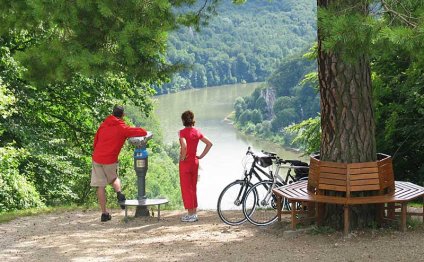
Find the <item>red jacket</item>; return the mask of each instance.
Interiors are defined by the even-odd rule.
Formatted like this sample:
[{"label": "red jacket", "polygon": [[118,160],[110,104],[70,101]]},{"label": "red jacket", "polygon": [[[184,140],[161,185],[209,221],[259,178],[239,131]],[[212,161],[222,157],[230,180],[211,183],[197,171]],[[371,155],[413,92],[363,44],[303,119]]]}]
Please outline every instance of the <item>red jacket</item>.
[{"label": "red jacket", "polygon": [[112,115],[109,115],[103,122],[100,126],[96,133],[94,140],[92,158],[94,162],[101,164],[109,164],[116,163],[121,149],[127,138],[132,137],[144,136],[148,133],[142,128],[131,127],[125,124],[123,120]]}]

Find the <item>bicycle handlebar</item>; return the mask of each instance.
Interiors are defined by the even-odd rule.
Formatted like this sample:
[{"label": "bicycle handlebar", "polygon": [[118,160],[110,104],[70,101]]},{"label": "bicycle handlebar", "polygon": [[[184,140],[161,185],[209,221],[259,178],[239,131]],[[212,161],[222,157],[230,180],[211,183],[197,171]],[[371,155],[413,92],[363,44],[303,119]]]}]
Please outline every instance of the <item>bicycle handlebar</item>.
[{"label": "bicycle handlebar", "polygon": [[[262,149],[261,153],[274,159],[277,159],[278,157],[276,153],[271,152],[267,152],[263,150]],[[255,158],[260,157],[262,156],[260,156],[256,153],[252,151],[250,145],[247,150],[246,155],[251,155]]]},{"label": "bicycle handlebar", "polygon": [[[290,164],[290,167],[293,168],[309,168],[309,166],[305,163],[299,160],[285,160],[281,158],[278,157],[276,153],[271,152],[267,152],[263,150],[262,149],[261,153],[275,160],[279,164]],[[262,156],[260,156],[251,150],[251,149],[250,145],[247,150],[246,155],[251,155],[256,159],[260,158]]]}]

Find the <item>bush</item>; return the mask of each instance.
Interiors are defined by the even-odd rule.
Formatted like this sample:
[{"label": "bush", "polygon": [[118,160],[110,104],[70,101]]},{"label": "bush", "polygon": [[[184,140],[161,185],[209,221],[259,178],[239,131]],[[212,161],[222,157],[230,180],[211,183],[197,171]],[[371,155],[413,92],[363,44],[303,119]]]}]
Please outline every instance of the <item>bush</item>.
[{"label": "bush", "polygon": [[0,152],[0,212],[37,207],[43,207],[44,205],[40,197],[33,184],[26,179],[19,171],[19,166],[25,158],[26,154],[24,150],[20,150],[9,147],[1,147]]}]

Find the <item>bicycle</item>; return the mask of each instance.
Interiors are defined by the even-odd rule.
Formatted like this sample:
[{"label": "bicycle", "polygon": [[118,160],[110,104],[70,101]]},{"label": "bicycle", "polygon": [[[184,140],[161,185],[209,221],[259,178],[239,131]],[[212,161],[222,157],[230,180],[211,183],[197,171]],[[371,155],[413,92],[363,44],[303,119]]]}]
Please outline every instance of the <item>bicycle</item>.
[{"label": "bicycle", "polygon": [[[222,191],[218,199],[217,206],[217,211],[220,218],[223,222],[229,225],[239,225],[245,222],[246,218],[244,214],[242,205],[247,192],[253,185],[252,178],[255,178],[260,181],[268,180],[272,178],[272,174],[264,169],[272,165],[272,160],[277,158],[276,154],[267,152],[263,152],[260,154],[254,153],[249,146],[243,162],[244,171],[242,179],[235,180],[226,186]],[[255,197],[256,191],[252,193]],[[252,160],[251,164],[248,160]]]},{"label": "bicycle", "polygon": [[[276,166],[275,172],[269,172],[272,176],[271,179],[258,182],[247,191],[242,204],[243,209],[243,213],[248,221],[257,226],[263,226],[271,224],[277,220],[277,197],[273,194],[272,189],[278,187],[302,180],[307,179],[308,172],[309,168],[307,164],[298,160],[284,160],[277,157],[274,161]],[[290,203],[283,197],[282,207],[286,210],[291,210]],[[288,168],[285,178],[281,177],[279,174],[281,168]],[[295,176],[291,172],[293,168],[295,172]],[[301,208],[299,205],[295,208]]]}]

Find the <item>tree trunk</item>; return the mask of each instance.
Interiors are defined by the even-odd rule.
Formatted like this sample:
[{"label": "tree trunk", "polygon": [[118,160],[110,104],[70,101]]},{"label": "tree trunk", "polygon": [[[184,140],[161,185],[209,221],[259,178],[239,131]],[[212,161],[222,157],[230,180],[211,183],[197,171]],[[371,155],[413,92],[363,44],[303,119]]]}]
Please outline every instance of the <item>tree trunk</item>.
[{"label": "tree trunk", "polygon": [[[326,40],[319,22],[318,26],[318,69],[321,103],[321,124],[322,132],[320,154],[320,160],[346,163],[376,161],[376,148],[374,115],[372,104],[372,95],[370,65],[368,54],[364,53],[347,62],[340,51],[328,50],[324,49],[323,43]],[[318,8],[326,8],[336,12],[340,10],[350,10],[366,15],[367,6],[359,4],[357,0],[317,0]],[[352,226],[369,223],[374,216],[371,205],[359,208],[355,208],[352,213]],[[339,228],[342,223],[342,208],[328,205],[326,212],[326,223]]]}]

